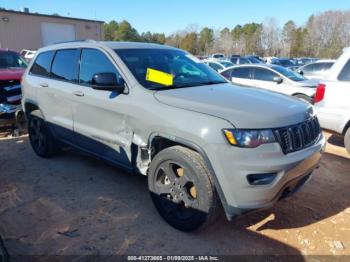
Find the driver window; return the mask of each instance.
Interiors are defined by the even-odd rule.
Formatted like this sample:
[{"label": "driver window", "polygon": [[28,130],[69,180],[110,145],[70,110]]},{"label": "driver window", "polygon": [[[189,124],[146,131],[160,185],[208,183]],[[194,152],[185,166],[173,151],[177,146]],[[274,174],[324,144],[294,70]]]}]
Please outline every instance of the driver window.
[{"label": "driver window", "polygon": [[254,78],[255,80],[264,81],[273,81],[274,77],[278,77],[278,75],[272,71],[261,68],[255,68],[254,71]]},{"label": "driver window", "polygon": [[237,68],[232,70],[231,75],[232,78],[238,78],[249,79],[250,77],[250,68],[246,67],[242,67],[244,68]]},{"label": "driver window", "polygon": [[110,60],[101,51],[94,49],[83,49],[82,51],[80,64],[79,83],[85,85],[91,85],[92,78],[94,74],[101,73],[115,73],[117,77],[121,77],[117,70]]}]

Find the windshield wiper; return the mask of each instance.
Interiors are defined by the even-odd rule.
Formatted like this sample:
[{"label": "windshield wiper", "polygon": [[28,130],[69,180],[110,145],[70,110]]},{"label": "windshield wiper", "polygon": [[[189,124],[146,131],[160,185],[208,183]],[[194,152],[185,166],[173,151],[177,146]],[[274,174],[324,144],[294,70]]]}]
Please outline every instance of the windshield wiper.
[{"label": "windshield wiper", "polygon": [[167,90],[171,89],[184,88],[193,86],[193,84],[191,83],[187,83],[189,84],[181,84],[183,85],[176,84],[168,86],[157,87],[147,88],[150,90]]},{"label": "windshield wiper", "polygon": [[223,81],[208,81],[206,82],[195,82],[180,84],[176,84],[168,86],[161,87],[157,87],[149,88],[149,90],[165,90],[174,89],[190,87],[200,86],[207,85],[212,85],[216,84],[227,83]]},{"label": "windshield wiper", "polygon": [[194,83],[194,86],[201,85],[212,85],[226,83],[225,81],[205,81],[207,82],[202,82]]}]

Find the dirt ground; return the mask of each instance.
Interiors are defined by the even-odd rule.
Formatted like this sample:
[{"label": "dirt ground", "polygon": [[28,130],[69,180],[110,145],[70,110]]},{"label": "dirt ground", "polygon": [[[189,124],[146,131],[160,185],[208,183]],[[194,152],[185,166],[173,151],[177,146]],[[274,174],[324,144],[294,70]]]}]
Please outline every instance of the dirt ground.
[{"label": "dirt ground", "polygon": [[41,159],[34,154],[29,144],[27,135],[17,138],[0,138],[0,233],[10,255],[27,254],[85,255],[144,254],[201,254],[222,255],[226,254],[291,255],[350,255],[350,157],[346,152],[339,138],[327,134],[329,144],[319,169],[315,171],[312,179],[302,190],[292,197],[281,201],[272,209],[240,217],[229,223],[223,214],[213,226],[194,233],[182,233],[168,226],[160,217],[151,203],[145,177],[125,173],[101,161],[71,150],[67,151],[52,159]]}]

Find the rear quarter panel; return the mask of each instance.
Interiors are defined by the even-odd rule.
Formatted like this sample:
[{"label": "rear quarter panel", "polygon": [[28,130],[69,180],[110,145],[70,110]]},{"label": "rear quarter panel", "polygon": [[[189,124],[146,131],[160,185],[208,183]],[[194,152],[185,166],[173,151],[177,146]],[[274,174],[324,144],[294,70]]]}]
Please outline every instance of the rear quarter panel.
[{"label": "rear quarter panel", "polygon": [[338,133],[342,133],[346,124],[347,124],[350,119],[350,82],[340,81],[322,81],[326,86],[325,96],[323,100],[315,105],[315,108],[319,118],[320,123],[323,128],[328,129],[334,131]]}]

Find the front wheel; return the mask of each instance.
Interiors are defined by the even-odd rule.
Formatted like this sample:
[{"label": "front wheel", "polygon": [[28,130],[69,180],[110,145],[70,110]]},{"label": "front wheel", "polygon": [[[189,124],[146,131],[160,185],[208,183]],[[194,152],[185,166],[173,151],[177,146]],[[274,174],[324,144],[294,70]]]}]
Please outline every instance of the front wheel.
[{"label": "front wheel", "polygon": [[347,130],[346,134],[345,132],[344,140],[344,144],[346,149],[349,154],[350,154],[350,126]]},{"label": "front wheel", "polygon": [[153,202],[160,215],[172,226],[177,229],[183,231],[192,231],[210,224],[216,217],[219,207],[219,201],[211,175],[202,157],[196,152],[180,146],[174,146],[165,149],[158,153],[151,162],[148,178],[148,184]]},{"label": "front wheel", "polygon": [[35,110],[29,115],[28,120],[28,133],[31,145],[34,151],[37,155],[41,157],[46,158],[53,156],[57,151],[58,147],[44,119],[39,110]]}]

